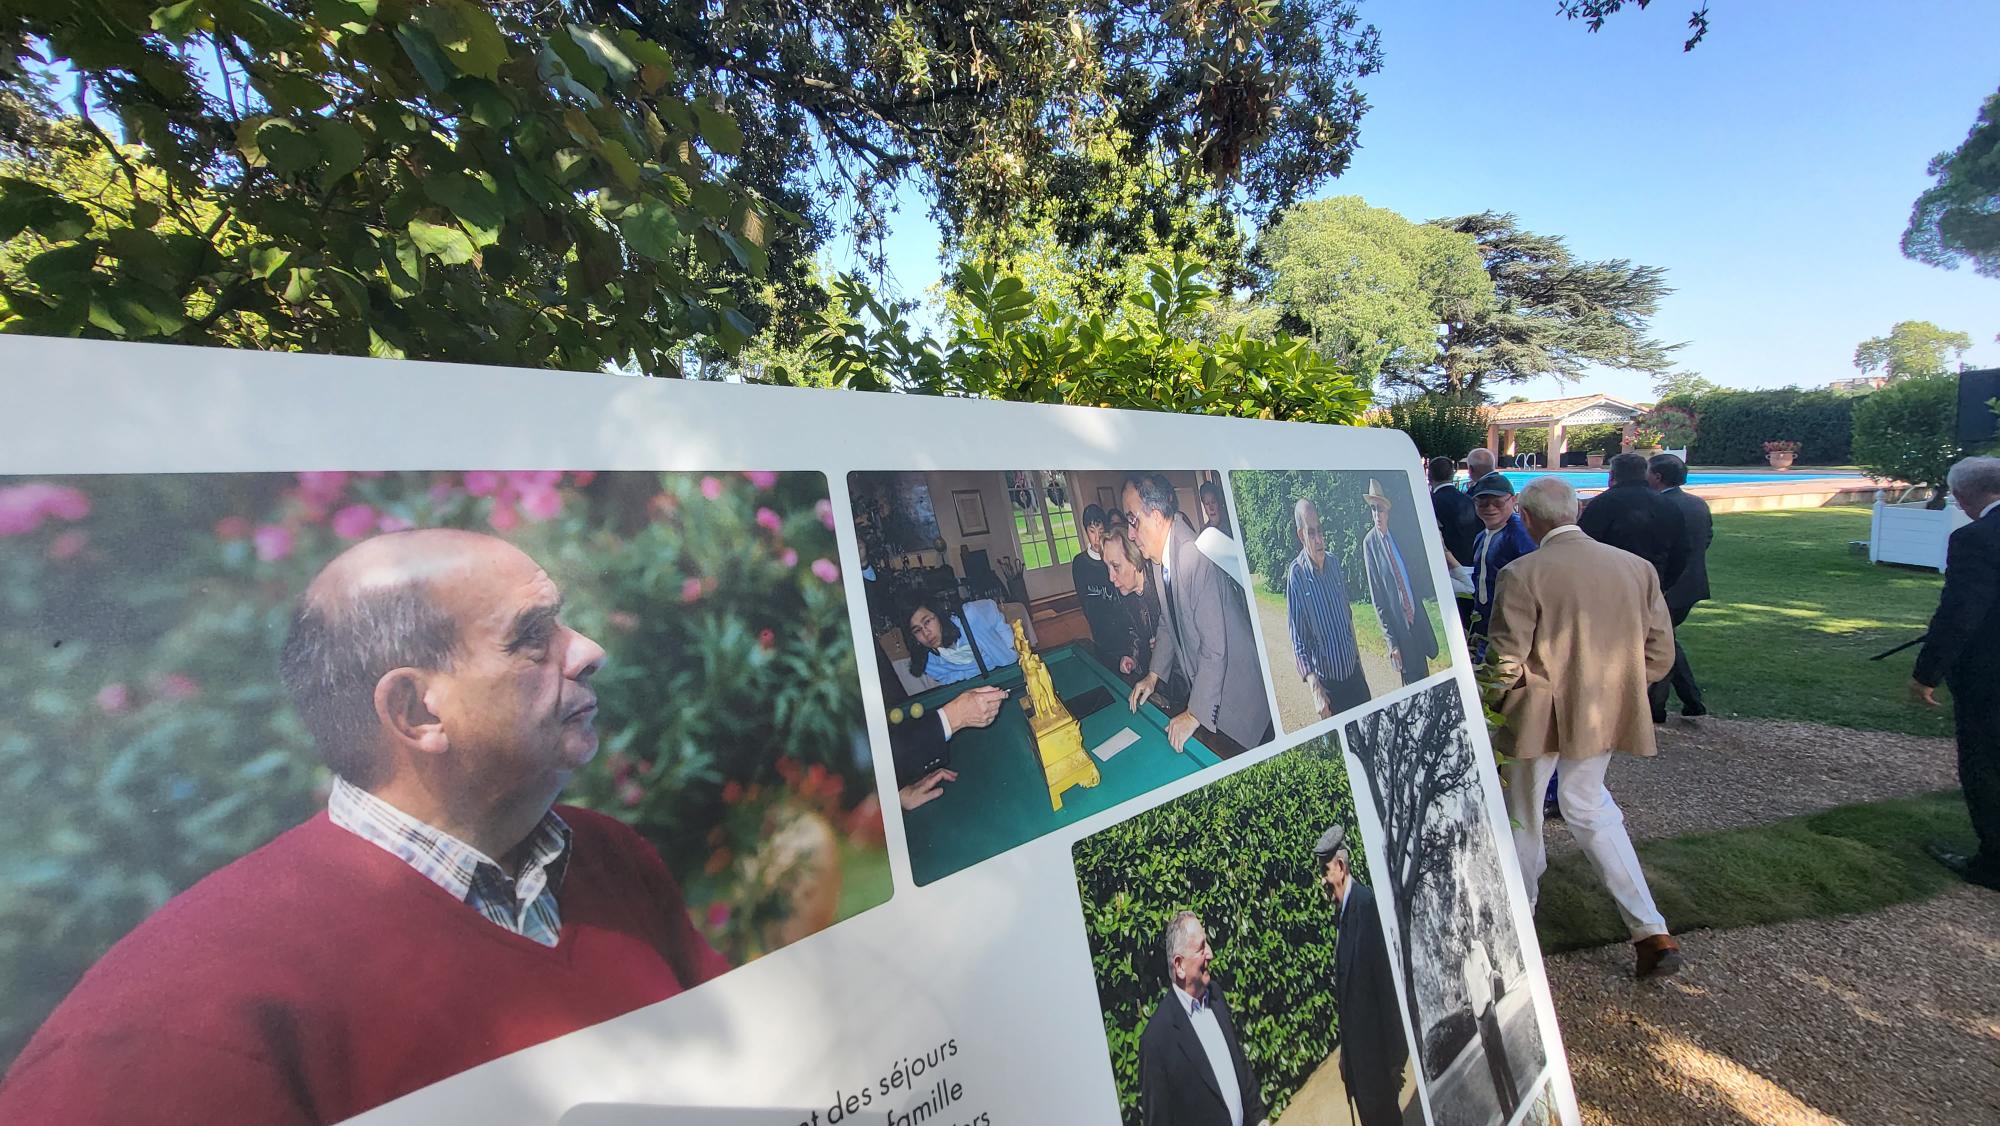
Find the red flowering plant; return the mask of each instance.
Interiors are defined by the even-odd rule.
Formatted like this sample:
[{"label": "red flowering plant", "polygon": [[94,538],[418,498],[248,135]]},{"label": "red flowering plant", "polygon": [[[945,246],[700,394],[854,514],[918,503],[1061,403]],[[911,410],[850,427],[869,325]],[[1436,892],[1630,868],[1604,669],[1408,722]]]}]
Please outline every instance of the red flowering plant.
[{"label": "red flowering plant", "polygon": [[697,924],[737,963],[888,899],[891,885],[824,477],[811,473],[469,472],[112,476],[0,481],[0,698],[0,966],[0,1069],[101,952],[178,891],[312,815],[329,781],[275,674],[294,599],[329,558],[366,536],[411,527],[448,526],[490,531],[517,543],[565,588],[569,623],[604,646],[609,657],[598,675],[600,754],[571,781],[563,799],[628,821],[656,846],[683,886]]}]

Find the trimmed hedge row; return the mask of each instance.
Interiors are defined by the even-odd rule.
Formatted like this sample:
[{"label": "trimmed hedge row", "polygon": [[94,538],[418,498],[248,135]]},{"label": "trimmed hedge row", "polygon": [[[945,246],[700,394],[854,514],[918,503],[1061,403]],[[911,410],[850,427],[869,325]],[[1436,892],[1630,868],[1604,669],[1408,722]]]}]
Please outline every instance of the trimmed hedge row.
[{"label": "trimmed hedge row", "polygon": [[1853,411],[1861,397],[1820,390],[1784,389],[1759,391],[1718,391],[1697,395],[1675,395],[1662,402],[1692,409],[1698,418],[1698,436],[1689,451],[1689,462],[1699,465],[1757,465],[1766,463],[1763,442],[1782,439],[1801,442],[1798,464],[1839,465],[1852,463]]}]

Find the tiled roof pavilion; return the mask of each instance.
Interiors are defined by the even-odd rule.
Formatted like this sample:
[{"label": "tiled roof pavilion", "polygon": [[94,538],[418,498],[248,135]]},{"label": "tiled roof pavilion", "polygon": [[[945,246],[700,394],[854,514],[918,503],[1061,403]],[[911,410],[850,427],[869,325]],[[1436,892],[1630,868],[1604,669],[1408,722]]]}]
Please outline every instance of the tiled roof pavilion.
[{"label": "tiled roof pavilion", "polygon": [[1492,408],[1488,413],[1488,447],[1503,455],[1515,453],[1516,430],[1545,427],[1549,430],[1547,447],[1550,463],[1555,465],[1566,450],[1566,429],[1572,426],[1610,424],[1625,425],[1644,412],[1642,407],[1606,395],[1599,394],[1540,401],[1511,403]]}]

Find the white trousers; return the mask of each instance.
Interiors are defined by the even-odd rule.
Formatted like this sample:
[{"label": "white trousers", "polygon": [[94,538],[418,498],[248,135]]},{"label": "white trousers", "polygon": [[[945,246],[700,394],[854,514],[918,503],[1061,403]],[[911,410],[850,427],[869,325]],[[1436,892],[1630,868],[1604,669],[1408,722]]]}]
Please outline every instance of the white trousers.
[{"label": "white trousers", "polygon": [[1532,908],[1538,897],[1539,880],[1547,869],[1547,853],[1543,835],[1543,800],[1552,772],[1560,766],[1556,797],[1566,824],[1587,854],[1616,903],[1633,940],[1670,933],[1654,902],[1626,829],[1622,812],[1603,784],[1612,753],[1608,752],[1585,758],[1561,758],[1551,755],[1513,761],[1507,765],[1507,806],[1514,825],[1513,836]]}]

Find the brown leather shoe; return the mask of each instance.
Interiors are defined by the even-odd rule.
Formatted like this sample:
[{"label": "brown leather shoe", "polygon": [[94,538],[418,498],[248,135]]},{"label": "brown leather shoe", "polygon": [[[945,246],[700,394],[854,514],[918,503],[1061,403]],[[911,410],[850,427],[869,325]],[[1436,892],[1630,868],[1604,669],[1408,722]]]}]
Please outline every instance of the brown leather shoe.
[{"label": "brown leather shoe", "polygon": [[1636,977],[1641,980],[1660,979],[1677,973],[1685,964],[1677,943],[1670,935],[1656,935],[1635,942],[1636,958]]}]

